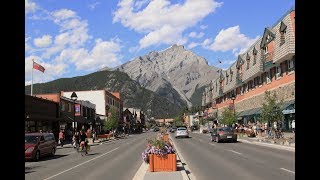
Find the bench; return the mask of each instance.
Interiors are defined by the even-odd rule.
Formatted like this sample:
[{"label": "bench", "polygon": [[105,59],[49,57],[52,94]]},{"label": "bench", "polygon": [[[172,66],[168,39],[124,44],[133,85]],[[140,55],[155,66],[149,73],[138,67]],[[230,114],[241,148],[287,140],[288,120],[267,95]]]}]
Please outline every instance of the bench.
[{"label": "bench", "polygon": [[110,139],[110,136],[111,138],[113,134],[111,133],[107,134],[105,134],[97,135],[97,139],[102,139],[103,138]]}]

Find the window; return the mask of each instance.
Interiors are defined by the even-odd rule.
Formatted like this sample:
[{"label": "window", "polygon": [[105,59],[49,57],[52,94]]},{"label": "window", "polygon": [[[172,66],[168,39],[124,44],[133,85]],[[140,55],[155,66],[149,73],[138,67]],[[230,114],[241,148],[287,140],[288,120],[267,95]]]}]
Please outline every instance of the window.
[{"label": "window", "polygon": [[294,65],[295,67],[294,60],[295,59],[292,59],[288,61],[288,72],[290,72],[294,70]]},{"label": "window", "polygon": [[271,78],[270,73],[271,69],[270,71],[266,72],[266,83],[270,83],[271,82]]},{"label": "window", "polygon": [[282,22],[281,22],[279,30],[280,34],[280,46],[285,43],[285,38],[286,30],[287,26]]},{"label": "window", "polygon": [[250,65],[250,57],[248,53],[247,54],[246,59],[247,63],[247,67],[246,70],[248,70]]},{"label": "window", "polygon": [[268,47],[267,44],[264,48],[264,54],[268,54]]},{"label": "window", "polygon": [[282,64],[279,65],[281,66],[277,66],[276,69],[276,79],[280,78],[281,76],[282,78],[282,72],[281,68]]},{"label": "window", "polygon": [[255,53],[253,56],[253,65],[257,64],[256,63],[257,55]]},{"label": "window", "polygon": [[62,101],[61,104],[61,111],[65,111],[65,102]]},{"label": "window", "polygon": [[230,83],[232,81],[233,73],[233,72],[230,68]]}]

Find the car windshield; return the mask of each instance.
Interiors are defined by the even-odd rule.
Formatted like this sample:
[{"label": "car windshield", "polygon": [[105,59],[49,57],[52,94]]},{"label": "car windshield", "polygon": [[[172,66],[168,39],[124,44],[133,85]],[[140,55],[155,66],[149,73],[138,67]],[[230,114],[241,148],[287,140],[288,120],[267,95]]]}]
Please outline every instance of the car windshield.
[{"label": "car windshield", "polygon": [[25,136],[25,143],[32,144],[36,144],[38,141],[38,137],[36,136]]},{"label": "car windshield", "polygon": [[176,130],[186,130],[186,128],[182,127],[181,127]]},{"label": "car windshield", "polygon": [[232,129],[229,127],[226,127],[219,129],[219,131],[232,132]]}]

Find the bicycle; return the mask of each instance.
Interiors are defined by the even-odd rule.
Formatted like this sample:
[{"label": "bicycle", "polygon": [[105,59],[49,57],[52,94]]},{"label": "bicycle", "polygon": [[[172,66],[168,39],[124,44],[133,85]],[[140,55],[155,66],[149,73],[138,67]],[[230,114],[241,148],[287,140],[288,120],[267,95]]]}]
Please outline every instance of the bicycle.
[{"label": "bicycle", "polygon": [[81,154],[83,156],[87,155],[89,150],[90,150],[90,146],[87,141],[84,143],[81,142],[79,146],[79,144],[77,144],[77,152]]}]

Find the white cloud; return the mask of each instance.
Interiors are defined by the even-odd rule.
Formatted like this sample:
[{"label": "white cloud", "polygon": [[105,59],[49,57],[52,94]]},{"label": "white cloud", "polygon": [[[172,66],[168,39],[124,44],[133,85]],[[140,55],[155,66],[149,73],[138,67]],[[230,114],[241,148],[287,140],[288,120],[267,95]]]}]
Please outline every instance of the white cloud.
[{"label": "white cloud", "polygon": [[[167,0],[154,0],[149,3],[145,8],[139,11],[133,11],[136,4],[133,0],[121,0],[118,4],[118,9],[114,13],[113,22],[120,22],[124,26],[128,28],[132,29],[140,33],[145,34],[144,38],[139,41],[141,49],[155,44],[166,43],[164,44],[180,43],[188,41],[184,38],[182,38],[182,34],[184,30],[188,28],[193,26],[200,21],[209,14],[215,11],[216,8],[221,6],[223,4],[213,1],[215,0],[187,0],[182,4],[172,4]],[[173,37],[176,39],[169,39],[164,36],[168,35],[172,38]],[[175,33],[174,35],[170,35],[169,32]]]},{"label": "white cloud", "polygon": [[136,10],[138,10],[144,5],[150,1],[151,0],[139,0],[135,2],[134,6]]},{"label": "white cloud", "polygon": [[25,14],[31,13],[36,11],[38,8],[37,4],[36,3],[31,1],[32,0],[25,0]]},{"label": "white cloud", "polygon": [[204,36],[204,34],[205,33],[201,32],[197,34],[197,33],[193,31],[194,32],[190,32],[189,35],[189,37],[194,38],[200,38]]},{"label": "white cloud", "polygon": [[199,27],[203,30],[207,28],[209,26],[207,25],[202,25]]},{"label": "white cloud", "polygon": [[38,56],[29,56],[25,58],[25,84],[31,84],[31,80],[30,80],[32,75],[31,70],[32,72],[32,59],[37,63],[44,67],[45,68],[45,72],[43,73],[40,71],[34,69],[33,72],[34,80],[33,78],[33,83],[40,83],[49,81],[54,79],[58,77],[66,72],[67,65],[64,63],[58,62],[60,63],[51,63],[45,62]]},{"label": "white cloud", "polygon": [[71,48],[73,49],[78,48],[84,45],[87,41],[87,40],[92,38],[88,33],[88,25],[87,21],[83,20],[82,20],[78,17],[74,11],[66,9],[62,9],[56,11],[52,13],[52,20],[59,26],[59,30],[60,34],[56,35],[54,39],[54,42],[52,46],[47,48],[41,57],[45,58],[49,58],[53,55],[67,48]]},{"label": "white cloud", "polygon": [[206,48],[211,42],[212,44],[212,39],[206,39],[202,42],[202,46]]},{"label": "white cloud", "polygon": [[97,6],[98,4],[99,6],[100,2],[95,2],[93,3],[88,6],[90,10],[94,10]]},{"label": "white cloud", "polygon": [[74,11],[66,9],[60,9],[62,10],[58,10],[52,13],[52,15],[55,19],[55,21],[59,21],[68,19],[69,18],[76,18],[76,13]]},{"label": "white cloud", "polygon": [[195,42],[191,42],[188,46],[188,49],[191,49],[201,44]]},{"label": "white cloud", "polygon": [[259,37],[258,35],[257,37],[252,39],[243,34],[240,33],[240,28],[239,26],[235,26],[226,29],[222,29],[218,34],[214,40],[214,42],[210,45],[209,49],[213,50],[214,51],[220,51],[224,52],[230,50],[235,54],[239,54],[239,50],[244,51],[254,43]]},{"label": "white cloud", "polygon": [[121,63],[120,58],[121,60],[120,49],[121,51],[120,40],[118,39],[113,39],[109,41],[102,41],[101,39],[97,39],[95,45],[90,52],[86,49],[82,48],[74,49],[76,48],[70,48],[62,50],[60,54],[56,59],[57,62],[66,61],[68,61],[75,64],[77,70],[84,70],[86,71],[97,70],[107,66],[110,67],[114,67],[120,65]]},{"label": "white cloud", "polygon": [[130,53],[133,53],[138,51],[139,47],[140,46],[133,46],[135,47],[130,47],[129,50]]},{"label": "white cloud", "polygon": [[52,37],[49,35],[45,35],[40,38],[38,38],[34,39],[34,45],[41,48],[49,46],[52,42]]}]

